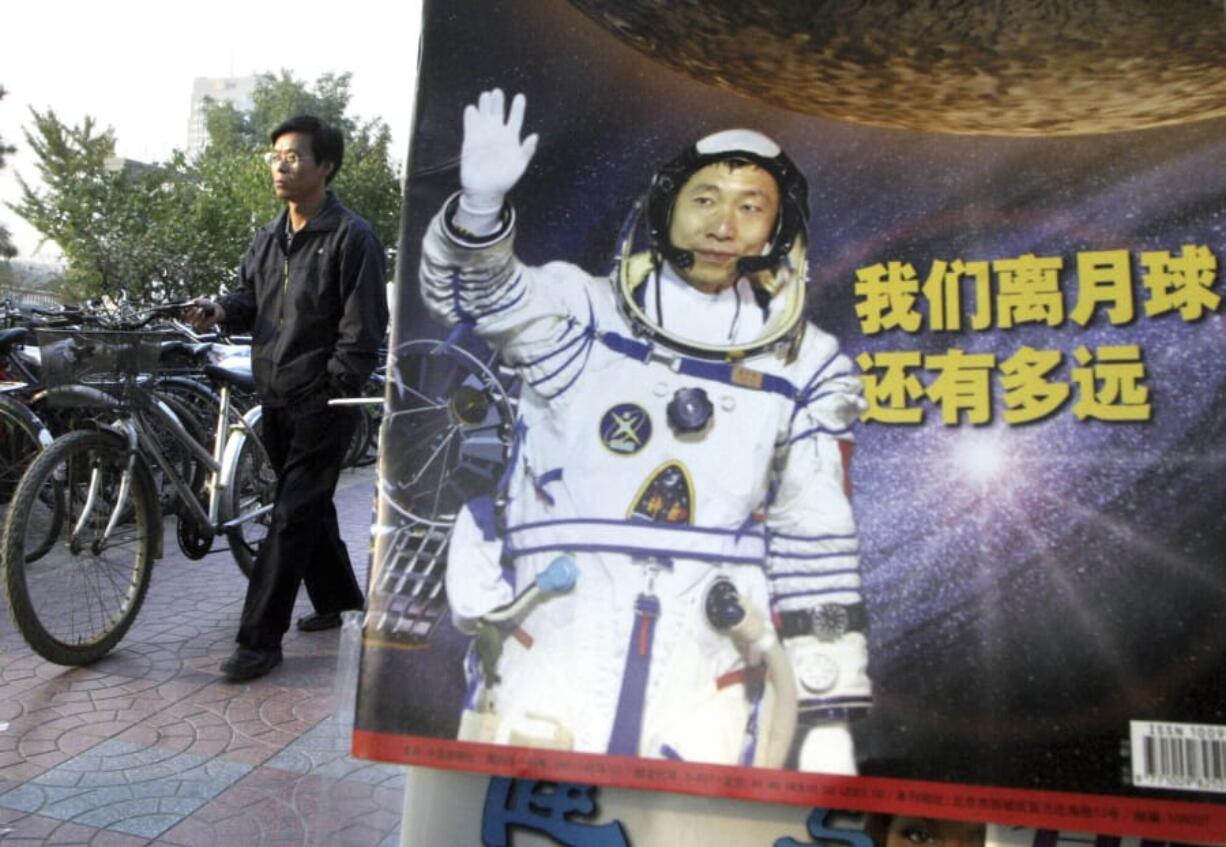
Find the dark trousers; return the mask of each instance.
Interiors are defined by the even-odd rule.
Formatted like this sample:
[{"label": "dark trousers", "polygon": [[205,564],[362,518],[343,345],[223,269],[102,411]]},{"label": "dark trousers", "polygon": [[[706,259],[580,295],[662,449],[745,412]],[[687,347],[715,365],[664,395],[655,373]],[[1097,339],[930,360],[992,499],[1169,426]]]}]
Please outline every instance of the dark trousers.
[{"label": "dark trousers", "polygon": [[278,648],[291,620],[299,584],[304,582],[315,611],[327,613],[363,607],[364,600],[341,536],[333,500],[343,457],[354,427],[353,410],[328,408],[322,397],[289,407],[265,408],[262,420],[262,438],[277,476],[276,500],[269,533],[255,560],[236,641],[240,646],[258,649]]}]

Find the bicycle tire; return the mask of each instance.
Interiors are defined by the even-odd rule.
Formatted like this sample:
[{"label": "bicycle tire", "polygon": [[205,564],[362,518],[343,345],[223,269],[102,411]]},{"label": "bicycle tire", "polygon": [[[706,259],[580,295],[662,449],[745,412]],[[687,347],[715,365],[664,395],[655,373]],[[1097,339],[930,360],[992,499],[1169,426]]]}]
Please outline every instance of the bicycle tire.
[{"label": "bicycle tire", "polygon": [[[220,407],[220,397],[209,385],[205,379],[182,375],[159,377],[154,384],[154,390],[159,394],[173,396],[191,409],[196,420],[203,432],[210,433],[215,429]],[[232,411],[232,415],[237,416],[237,412]],[[205,446],[212,447],[211,442]]]},{"label": "bicycle tire", "polygon": [[22,474],[34,456],[44,446],[43,437],[39,433],[46,430],[29,409],[6,395],[0,395],[0,503],[6,504],[10,502]]},{"label": "bicycle tire", "polygon": [[[368,419],[368,432],[366,446],[354,466],[360,467],[372,464],[378,460],[379,442],[383,420],[384,404],[380,403],[376,405],[365,405],[360,408]],[[376,373],[369,378],[363,390],[363,396],[383,398],[386,392],[386,383],[380,374]]]},{"label": "bicycle tire", "polygon": [[[199,498],[203,496],[209,470],[189,449],[151,415],[146,417],[150,436],[156,439],[158,448],[181,478]],[[210,430],[203,427],[193,410],[174,393],[164,393],[159,387],[153,394],[177,417],[188,434],[206,449],[212,449]],[[159,467],[150,459],[149,464],[158,489],[160,507],[164,513],[180,515],[186,510],[178,493]]]},{"label": "bicycle tire", "polygon": [[[270,506],[276,501],[276,475],[262,443],[248,432],[235,458],[236,469],[231,482],[224,490],[220,513],[224,522],[253,510]],[[272,519],[272,513],[270,509],[261,517],[226,530],[230,551],[240,571],[249,578],[260,549],[266,539]]]},{"label": "bicycle tire", "polygon": [[[120,641],[135,619],[147,591],[157,546],[155,522],[160,520],[154,493],[148,489],[149,477],[136,468],[130,475],[129,505],[118,512],[124,516],[103,545],[102,534],[114,511],[124,472],[128,470],[130,451],[121,437],[112,432],[80,430],[57,439],[34,459],[18,486],[5,519],[2,565],[12,619],[31,649],[48,661],[63,665],[85,665],[100,659]],[[48,496],[59,497],[65,514],[53,550],[36,562],[26,561],[31,511]],[[96,473],[95,506],[83,522],[81,513]],[[77,523],[83,523],[81,536],[73,538]]]},{"label": "bicycle tire", "polygon": [[[33,459],[51,439],[46,427],[32,410],[6,395],[0,395],[0,508],[0,520],[11,502],[21,477]],[[46,531],[41,542],[33,544],[27,555],[33,560],[45,554],[50,547],[58,530],[57,521],[62,515],[54,508],[54,500],[45,516]]]},{"label": "bicycle tire", "polygon": [[370,440],[370,418],[362,406],[346,408],[345,412],[351,416],[352,424],[352,432],[342,462],[342,468],[352,468],[358,465],[366,451]]}]

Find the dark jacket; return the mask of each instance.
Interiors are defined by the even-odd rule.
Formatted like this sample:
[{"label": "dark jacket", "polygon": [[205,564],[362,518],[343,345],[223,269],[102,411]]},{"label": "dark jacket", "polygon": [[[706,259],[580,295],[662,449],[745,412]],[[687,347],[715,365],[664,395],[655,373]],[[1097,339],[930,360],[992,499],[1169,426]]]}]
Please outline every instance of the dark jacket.
[{"label": "dark jacket", "polygon": [[235,332],[250,331],[253,339],[252,366],[257,391],[266,406],[291,405],[312,397],[356,395],[376,365],[388,319],[384,251],[370,224],[342,205],[331,190],[322,208],[291,239],[287,233],[288,209],[257,233],[240,266],[239,290],[220,299],[226,314],[226,329]]}]

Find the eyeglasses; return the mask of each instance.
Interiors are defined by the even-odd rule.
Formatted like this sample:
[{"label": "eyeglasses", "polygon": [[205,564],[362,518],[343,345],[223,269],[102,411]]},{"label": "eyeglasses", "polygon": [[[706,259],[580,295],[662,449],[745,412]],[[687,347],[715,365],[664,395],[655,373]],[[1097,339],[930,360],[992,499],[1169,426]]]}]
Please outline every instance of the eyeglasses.
[{"label": "eyeglasses", "polygon": [[286,164],[292,169],[297,169],[304,160],[304,158],[299,156],[295,151],[290,151],[282,153],[274,151],[264,154],[262,158],[269,167],[276,166],[282,163]]}]

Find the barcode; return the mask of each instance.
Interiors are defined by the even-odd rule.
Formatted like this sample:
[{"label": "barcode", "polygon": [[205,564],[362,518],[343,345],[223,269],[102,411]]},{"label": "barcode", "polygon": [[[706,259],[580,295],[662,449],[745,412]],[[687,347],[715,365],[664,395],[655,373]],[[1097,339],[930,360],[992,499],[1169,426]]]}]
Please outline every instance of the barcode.
[{"label": "barcode", "polygon": [[1194,790],[1226,793],[1226,726],[1145,721],[1130,721],[1130,730],[1133,785],[1141,787]]}]

